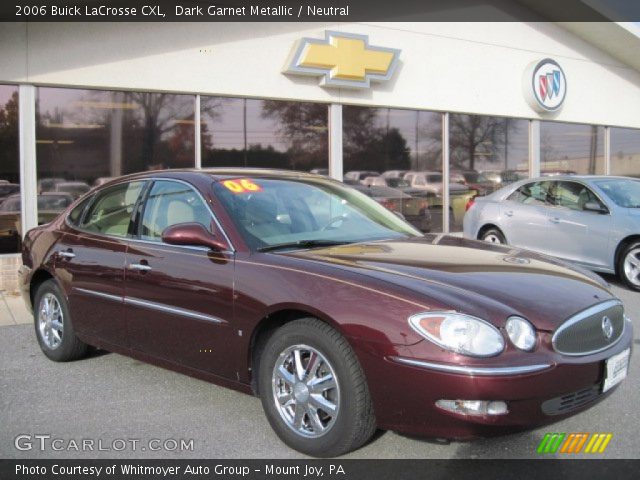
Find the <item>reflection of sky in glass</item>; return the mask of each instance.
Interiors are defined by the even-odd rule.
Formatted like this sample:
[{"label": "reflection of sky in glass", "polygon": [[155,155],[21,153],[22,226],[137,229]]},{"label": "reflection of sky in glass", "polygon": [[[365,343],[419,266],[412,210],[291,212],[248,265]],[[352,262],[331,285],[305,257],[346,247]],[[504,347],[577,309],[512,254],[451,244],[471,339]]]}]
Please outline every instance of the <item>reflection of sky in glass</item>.
[{"label": "reflection of sky in glass", "polygon": [[[212,114],[204,114],[202,120],[207,126],[207,132],[211,138],[212,149],[244,149],[244,99],[238,98],[224,98],[220,97],[212,98],[202,97],[201,104],[212,109]],[[246,99],[247,148],[258,144],[265,148],[270,146],[279,151],[286,151],[290,144],[278,134],[278,121],[271,118],[262,118],[263,100]]]}]

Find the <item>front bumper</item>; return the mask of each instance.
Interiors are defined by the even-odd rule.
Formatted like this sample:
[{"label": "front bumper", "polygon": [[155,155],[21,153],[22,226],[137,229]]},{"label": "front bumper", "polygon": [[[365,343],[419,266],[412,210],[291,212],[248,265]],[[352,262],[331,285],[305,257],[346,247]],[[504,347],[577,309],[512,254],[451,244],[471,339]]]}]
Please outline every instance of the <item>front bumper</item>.
[{"label": "front bumper", "polygon": [[[464,440],[480,437],[504,434],[528,429],[555,422],[585,410],[607,398],[619,385],[602,394],[601,389],[605,374],[605,360],[632,346],[633,331],[630,324],[618,342],[605,351],[589,356],[568,358],[551,351],[544,355],[546,361],[541,361],[542,353],[527,365],[541,366],[537,371],[462,372],[446,371],[418,364],[412,365],[405,360],[417,360],[419,351],[426,346],[422,342],[413,346],[393,347],[380,357],[372,345],[356,348],[367,376],[379,427],[411,435]],[[508,414],[491,416],[487,415],[465,416],[440,409],[434,404],[440,399],[461,400],[488,400],[507,401]],[[555,408],[561,404],[568,407],[560,409]],[[509,369],[515,365],[501,365]]]}]

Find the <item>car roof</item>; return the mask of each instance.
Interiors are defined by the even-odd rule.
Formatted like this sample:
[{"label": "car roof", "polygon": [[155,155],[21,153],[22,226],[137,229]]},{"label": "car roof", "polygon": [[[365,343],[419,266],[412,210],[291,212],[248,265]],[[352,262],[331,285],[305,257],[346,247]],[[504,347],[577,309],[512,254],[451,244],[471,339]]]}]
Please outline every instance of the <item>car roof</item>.
[{"label": "car roof", "polygon": [[185,169],[168,169],[139,172],[115,178],[111,181],[99,187],[99,188],[125,180],[133,180],[157,177],[187,180],[190,178],[196,178],[205,176],[216,181],[241,177],[282,178],[306,178],[313,179],[330,180],[327,176],[302,171],[279,169],[232,167],[221,167],[217,168],[209,168],[197,169],[193,168]]},{"label": "car roof", "polygon": [[598,180],[625,179],[623,180],[640,180],[633,177],[623,176],[601,175],[579,175],[564,175],[542,176],[533,178],[523,179],[518,182],[526,183],[530,181],[571,181],[580,180],[586,182]]}]

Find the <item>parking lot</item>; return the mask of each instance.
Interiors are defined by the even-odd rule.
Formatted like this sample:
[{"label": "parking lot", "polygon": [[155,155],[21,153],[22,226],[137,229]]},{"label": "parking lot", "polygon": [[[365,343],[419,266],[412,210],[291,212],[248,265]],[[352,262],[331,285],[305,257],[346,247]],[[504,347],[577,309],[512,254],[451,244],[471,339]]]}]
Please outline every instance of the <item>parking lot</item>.
[{"label": "parking lot", "polygon": [[[84,360],[66,364],[54,364],[40,353],[29,318],[18,297],[5,295],[0,302],[0,377],[2,392],[0,399],[0,458],[303,458],[300,454],[283,445],[269,427],[258,399],[115,354],[99,352]],[[609,458],[637,458],[640,445],[637,432],[640,428],[640,418],[635,412],[640,400],[640,360],[636,354],[632,359],[628,378],[608,400],[587,411],[553,425],[525,433],[465,443],[453,442],[447,444],[401,436],[392,432],[379,433],[369,445],[351,454],[347,458],[537,458],[536,448],[546,432],[611,432],[613,437],[605,453],[597,456]],[[612,277],[606,277],[616,294],[622,299],[635,326],[635,346],[640,342],[640,294],[629,291]],[[46,449],[42,452],[34,439],[31,450],[19,450],[13,445],[18,435],[50,435],[60,450]],[[83,439],[92,439],[108,450],[78,451],[69,446],[71,441],[81,443]],[[174,441],[184,440],[193,440],[193,449],[173,449]],[[168,450],[152,450],[147,447],[154,438],[156,447],[169,439]],[[112,449],[115,440],[125,440],[129,446],[120,452]],[[136,451],[131,448],[131,440],[139,440]]]}]

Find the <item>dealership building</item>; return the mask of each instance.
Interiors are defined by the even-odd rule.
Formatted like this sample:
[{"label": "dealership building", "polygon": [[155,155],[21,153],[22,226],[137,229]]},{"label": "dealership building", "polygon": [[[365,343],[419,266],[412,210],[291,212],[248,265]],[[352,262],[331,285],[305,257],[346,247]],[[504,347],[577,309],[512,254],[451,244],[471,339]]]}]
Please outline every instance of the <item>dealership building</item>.
[{"label": "dealership building", "polygon": [[[435,23],[2,23],[0,31],[0,291],[16,288],[21,234],[51,218],[78,195],[112,177],[149,169],[242,166],[320,171],[340,180],[349,171],[423,170],[440,174],[442,211],[451,209],[453,176],[462,172],[478,172],[499,186],[514,179],[561,173],[640,176],[640,27],[631,23],[512,22]],[[460,232],[461,217],[443,215],[431,231]]]}]

